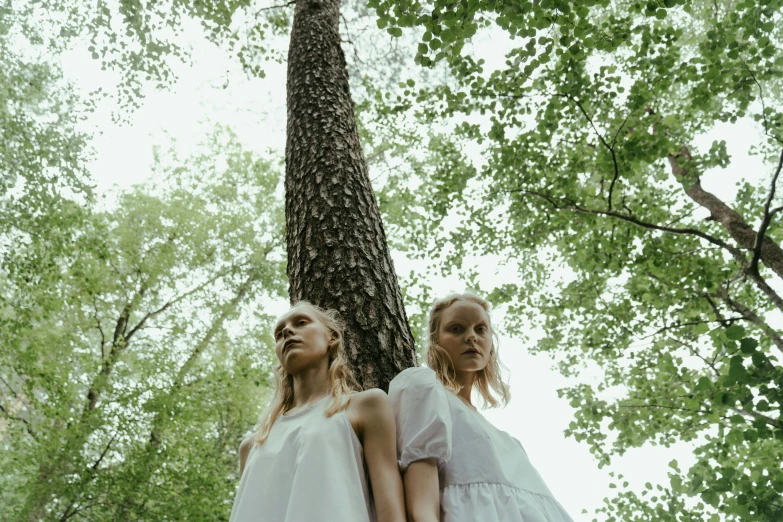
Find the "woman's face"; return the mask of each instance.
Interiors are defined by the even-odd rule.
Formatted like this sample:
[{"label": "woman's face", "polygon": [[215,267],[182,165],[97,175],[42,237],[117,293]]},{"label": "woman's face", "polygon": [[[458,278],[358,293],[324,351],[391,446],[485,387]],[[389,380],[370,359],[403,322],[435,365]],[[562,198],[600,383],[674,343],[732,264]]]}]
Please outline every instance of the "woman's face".
[{"label": "woman's face", "polygon": [[307,306],[296,306],[278,319],[274,329],[274,335],[276,346],[276,354],[284,369],[290,374],[298,373],[302,369],[327,360],[331,333],[327,327],[318,320],[313,310]]},{"label": "woman's face", "polygon": [[489,317],[487,313],[479,304],[469,301],[457,301],[442,312],[438,333],[438,344],[448,353],[457,374],[481,371],[487,366],[490,360],[492,342]]}]

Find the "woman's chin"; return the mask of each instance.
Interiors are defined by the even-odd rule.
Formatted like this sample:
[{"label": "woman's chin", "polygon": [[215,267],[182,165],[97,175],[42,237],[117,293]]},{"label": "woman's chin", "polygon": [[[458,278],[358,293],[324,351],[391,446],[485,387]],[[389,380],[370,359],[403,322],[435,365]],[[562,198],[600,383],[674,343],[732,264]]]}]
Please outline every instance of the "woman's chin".
[{"label": "woman's chin", "polygon": [[486,368],[487,364],[479,361],[469,363],[464,363],[455,368],[455,373],[478,373]]}]

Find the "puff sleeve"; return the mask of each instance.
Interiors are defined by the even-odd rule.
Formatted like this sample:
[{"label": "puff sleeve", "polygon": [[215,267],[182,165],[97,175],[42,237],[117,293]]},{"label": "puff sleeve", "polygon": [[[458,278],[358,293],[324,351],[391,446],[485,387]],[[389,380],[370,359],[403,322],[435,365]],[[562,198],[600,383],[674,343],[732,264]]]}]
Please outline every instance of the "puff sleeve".
[{"label": "puff sleeve", "polygon": [[389,397],[394,411],[397,430],[397,451],[400,470],[404,471],[412,462],[429,458],[436,458],[439,469],[451,458],[452,438],[452,421],[447,396],[447,392],[431,369],[422,367],[405,369],[393,379],[389,388]]}]

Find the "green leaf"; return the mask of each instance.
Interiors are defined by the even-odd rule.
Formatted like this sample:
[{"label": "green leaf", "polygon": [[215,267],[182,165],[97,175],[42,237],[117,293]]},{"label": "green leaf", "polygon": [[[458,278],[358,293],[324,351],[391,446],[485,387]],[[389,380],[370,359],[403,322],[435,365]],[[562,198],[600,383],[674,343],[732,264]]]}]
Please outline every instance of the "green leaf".
[{"label": "green leaf", "polygon": [[732,340],[738,340],[742,339],[745,334],[744,328],[741,325],[735,324],[728,327],[725,332],[727,337]]},{"label": "green leaf", "polygon": [[730,382],[734,383],[745,384],[751,381],[746,369],[743,364],[743,360],[741,356],[738,355],[731,358],[730,361],[729,373],[728,375]]},{"label": "green leaf", "polygon": [[695,386],[696,391],[703,392],[709,390],[712,386],[712,382],[709,378],[705,377],[701,377],[698,381],[696,387]]},{"label": "green leaf", "polygon": [[743,338],[740,342],[740,348],[743,354],[751,355],[756,349],[759,343],[755,339],[749,338]]}]

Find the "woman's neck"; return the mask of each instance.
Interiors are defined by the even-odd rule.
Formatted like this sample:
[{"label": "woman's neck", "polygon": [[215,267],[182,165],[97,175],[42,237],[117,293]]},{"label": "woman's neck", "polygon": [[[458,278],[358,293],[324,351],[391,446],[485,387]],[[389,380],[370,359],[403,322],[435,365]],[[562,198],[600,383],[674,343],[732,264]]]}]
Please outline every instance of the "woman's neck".
[{"label": "woman's neck", "polygon": [[461,388],[458,395],[461,399],[469,405],[473,406],[471,401],[472,389],[476,376],[476,372],[456,372],[456,381],[460,384]]},{"label": "woman's neck", "polygon": [[294,396],[292,404],[292,409],[310,404],[320,399],[328,394],[328,365],[318,365],[320,366],[304,369],[293,376],[293,386]]}]

